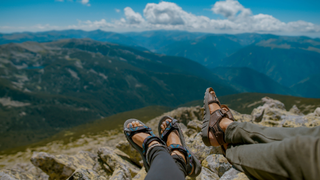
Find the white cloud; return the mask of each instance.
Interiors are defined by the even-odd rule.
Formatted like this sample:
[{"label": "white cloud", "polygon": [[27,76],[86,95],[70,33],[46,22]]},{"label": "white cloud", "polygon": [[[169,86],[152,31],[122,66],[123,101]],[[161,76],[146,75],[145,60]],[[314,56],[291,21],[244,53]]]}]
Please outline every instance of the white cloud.
[{"label": "white cloud", "polygon": [[182,8],[178,6],[174,3],[169,2],[165,2],[163,1],[158,4],[152,3],[148,3],[145,8],[143,12],[145,17],[149,23],[156,24],[161,24],[180,25],[185,24],[185,22],[183,18],[184,17],[186,12],[182,10]]},{"label": "white cloud", "polygon": [[115,10],[118,14],[119,13],[122,11],[119,9],[115,8]]},{"label": "white cloud", "polygon": [[129,24],[139,24],[144,22],[145,21],[141,15],[140,13],[137,13],[132,10],[133,9],[129,7],[125,7],[127,8],[124,8],[124,11],[126,19]]},{"label": "white cloud", "polygon": [[243,7],[237,0],[227,0],[225,1],[219,1],[215,3],[211,10],[215,13],[218,14],[220,14],[229,19],[234,19],[239,12],[239,14],[238,16],[243,18],[248,16],[252,14],[251,10]]},{"label": "white cloud", "polygon": [[[301,21],[297,21],[285,23],[276,18],[271,15],[265,14],[258,14],[254,15],[249,8],[246,8],[236,0],[222,0],[215,3],[211,9],[213,13],[222,15],[225,19],[211,19],[205,16],[200,16],[184,11],[181,7],[174,3],[162,1],[158,4],[154,3],[147,3],[143,11],[143,17],[140,13],[133,11],[131,7],[126,7],[124,10],[124,14],[125,18],[118,19],[114,19],[110,21],[103,19],[96,21],[79,21],[77,25],[72,25],[65,27],[59,27],[47,25],[38,25],[31,28],[34,30],[39,29],[44,30],[49,28],[62,29],[68,28],[89,30],[98,29],[113,31],[155,30],[157,29],[178,30],[182,30],[217,33],[232,33],[255,32],[289,34],[289,33],[298,34],[315,33],[320,37],[320,26],[309,22]],[[76,0],[85,5],[89,5],[89,0]],[[29,27],[17,27],[16,30],[27,29],[31,29]],[[9,27],[0,27],[2,29],[8,31]],[[122,11],[115,9],[117,13]]]},{"label": "white cloud", "polygon": [[89,0],[81,0],[81,2],[82,4],[87,6],[91,6],[91,4],[89,4]]}]

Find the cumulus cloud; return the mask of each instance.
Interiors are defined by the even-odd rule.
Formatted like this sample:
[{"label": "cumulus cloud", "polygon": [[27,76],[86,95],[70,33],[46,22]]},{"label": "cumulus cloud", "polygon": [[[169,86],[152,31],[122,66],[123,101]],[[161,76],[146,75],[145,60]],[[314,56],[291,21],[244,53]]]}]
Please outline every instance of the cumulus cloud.
[{"label": "cumulus cloud", "polygon": [[144,22],[145,21],[141,15],[140,13],[137,13],[132,10],[133,9],[129,7],[125,7],[127,8],[124,8],[124,11],[126,19],[129,24],[139,24]]},{"label": "cumulus cloud", "polygon": [[89,0],[81,0],[81,2],[82,4],[87,6],[91,6],[91,4],[89,4]]},{"label": "cumulus cloud", "polygon": [[236,0],[227,0],[225,1],[219,1],[215,3],[211,10],[215,13],[218,14],[220,14],[227,18],[232,20],[235,19],[236,15],[239,13],[238,17],[244,18],[252,14],[251,10],[247,8],[245,8]]},{"label": "cumulus cloud", "polygon": [[143,12],[145,17],[149,23],[156,24],[163,24],[178,25],[185,24],[185,20],[183,18],[186,16],[186,12],[182,10],[182,8],[178,6],[174,3],[166,2],[163,1],[158,4],[152,3],[148,3],[145,8]]},{"label": "cumulus cloud", "polygon": [[118,14],[119,13],[122,11],[119,9],[115,8],[115,10]]},{"label": "cumulus cloud", "polygon": [[[134,11],[131,7],[124,8],[124,18],[118,19],[114,19],[108,22],[104,19],[96,21],[79,21],[77,25],[73,25],[66,27],[59,27],[60,29],[67,28],[91,30],[96,29],[101,29],[115,31],[151,30],[159,29],[176,30],[184,30],[217,33],[233,33],[254,32],[277,33],[301,33],[320,33],[320,26],[309,22],[301,21],[297,21],[285,23],[276,18],[271,15],[265,14],[253,14],[251,10],[245,7],[236,0],[222,0],[216,2],[211,9],[213,13],[222,15],[225,19],[210,19],[209,17],[196,15],[185,11],[175,3],[163,1],[157,4],[155,3],[147,3],[143,11],[143,16],[139,13]],[[85,5],[89,5],[89,0],[77,0]],[[48,26],[39,26],[32,28],[45,29],[50,27]],[[0,29],[9,29],[6,27],[0,27]],[[116,13],[121,10],[115,9]]]}]

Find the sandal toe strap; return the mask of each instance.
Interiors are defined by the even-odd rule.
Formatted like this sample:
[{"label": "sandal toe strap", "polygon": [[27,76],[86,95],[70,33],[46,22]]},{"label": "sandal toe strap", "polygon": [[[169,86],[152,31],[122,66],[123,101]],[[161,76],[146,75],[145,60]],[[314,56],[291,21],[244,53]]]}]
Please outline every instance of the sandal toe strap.
[{"label": "sandal toe strap", "polygon": [[162,138],[165,142],[166,141],[169,134],[174,130],[178,130],[179,128],[177,124],[179,122],[175,119],[172,119],[172,122],[168,123],[166,128],[161,135],[161,140]]},{"label": "sandal toe strap", "polygon": [[155,136],[155,135],[152,130],[152,129],[145,125],[144,125],[142,126],[141,126],[125,128],[124,131],[129,138],[133,138],[131,137],[135,135],[135,134],[143,132],[152,135],[150,136]]}]

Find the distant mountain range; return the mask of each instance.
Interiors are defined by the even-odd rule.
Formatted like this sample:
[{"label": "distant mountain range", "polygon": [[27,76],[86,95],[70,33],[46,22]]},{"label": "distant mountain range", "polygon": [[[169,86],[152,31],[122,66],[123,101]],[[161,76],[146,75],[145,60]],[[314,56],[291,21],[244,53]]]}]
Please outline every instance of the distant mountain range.
[{"label": "distant mountain range", "polygon": [[[97,119],[117,113],[154,105],[173,107],[195,100],[203,98],[203,92],[208,87],[214,87],[219,96],[235,94],[243,92],[256,92],[320,98],[319,88],[320,46],[320,40],[303,37],[285,37],[270,35],[250,34],[228,35],[219,35],[178,31],[153,31],[138,33],[125,33],[121,34],[97,30],[88,32],[77,30],[31,33],[0,34],[0,81],[0,137],[0,150],[31,143],[50,136],[65,129],[87,123]],[[14,137],[16,143],[11,143]]]},{"label": "distant mountain range", "polygon": [[[0,44],[15,42],[24,42],[29,41],[46,42],[69,38],[88,38],[99,41],[108,42],[125,45],[143,51],[147,50],[162,54],[184,57],[195,61],[209,68],[220,67],[247,67],[264,74],[284,86],[291,87],[303,80],[313,75],[318,74],[317,70],[320,65],[320,38],[297,37],[279,36],[268,34],[255,34],[249,33],[233,35],[221,34],[217,34],[197,33],[181,31],[163,31],[165,30],[156,31],[122,33],[106,32],[99,30],[89,32],[78,30],[67,30],[65,31],[54,31],[34,33],[24,33],[0,34]],[[297,94],[302,95],[305,93],[297,91]],[[320,97],[320,93],[313,97]]]}]

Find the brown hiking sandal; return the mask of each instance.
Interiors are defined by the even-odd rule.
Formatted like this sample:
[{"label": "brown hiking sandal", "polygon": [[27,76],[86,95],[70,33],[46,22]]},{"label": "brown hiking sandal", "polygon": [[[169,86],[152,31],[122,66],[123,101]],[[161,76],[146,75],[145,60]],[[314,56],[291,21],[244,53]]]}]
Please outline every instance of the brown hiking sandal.
[{"label": "brown hiking sandal", "polygon": [[[224,133],[219,124],[221,120],[225,117],[229,118],[229,119],[234,121],[233,115],[232,114],[229,108],[225,105],[221,105],[219,100],[218,99],[215,94],[216,93],[212,94],[209,92],[215,91],[211,87],[206,90],[204,98],[204,113],[202,129],[201,133],[202,135],[202,139],[205,145],[207,146],[211,146],[209,136],[209,131],[211,131],[221,146],[225,154],[225,150],[223,146],[226,143],[224,139]],[[210,113],[209,104],[213,104],[211,103],[216,103],[222,108],[215,111],[211,114]]]}]

